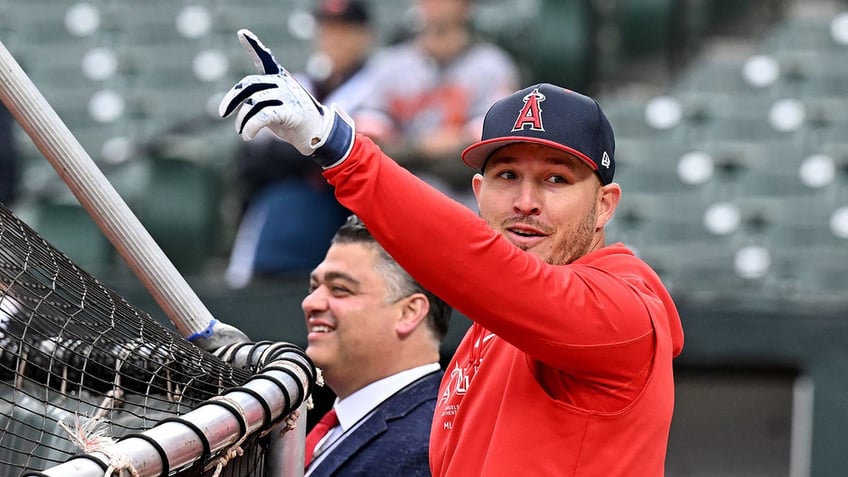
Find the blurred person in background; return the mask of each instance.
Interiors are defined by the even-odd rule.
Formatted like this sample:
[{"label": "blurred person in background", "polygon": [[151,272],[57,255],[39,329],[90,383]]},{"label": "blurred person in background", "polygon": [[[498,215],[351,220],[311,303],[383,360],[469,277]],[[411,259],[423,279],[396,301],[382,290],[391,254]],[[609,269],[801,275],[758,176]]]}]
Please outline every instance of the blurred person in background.
[{"label": "blurred person in background", "polygon": [[12,115],[4,105],[0,104],[0,202],[8,206],[12,205],[17,196],[18,173],[19,159],[15,145],[14,133],[13,128],[15,121]]},{"label": "blurred person in background", "polygon": [[[242,145],[236,155],[240,185],[243,189],[243,212],[233,246],[226,276],[228,283],[237,288],[245,286],[256,277],[271,277],[300,272],[307,272],[323,258],[324,246],[350,213],[336,202],[331,189],[316,170],[303,164],[300,154],[292,147],[269,134],[263,134],[255,140]],[[321,0],[313,13],[316,20],[316,29],[312,54],[303,73],[295,76],[318,100],[329,104],[336,103],[347,111],[356,112],[365,99],[373,93],[373,82],[369,80],[368,64],[375,42],[372,14],[368,4],[361,0]]]},{"label": "blurred person in background", "polygon": [[308,294],[302,303],[308,331],[307,354],[322,371],[325,383],[337,396],[332,407],[311,430],[306,439],[306,475],[310,477],[335,475],[354,476],[429,476],[429,435],[442,373],[439,363],[441,342],[447,330],[452,309],[440,299],[420,286],[378,243],[358,217],[351,216],[334,237],[324,259],[311,273]]},{"label": "blurred person in background", "polygon": [[492,104],[518,88],[520,76],[516,63],[503,49],[479,37],[472,28],[472,0],[417,0],[415,4],[416,23],[413,36],[407,40],[381,50],[374,59],[377,91],[359,111],[347,112],[355,119],[358,131],[371,137],[389,156],[452,197],[472,207],[475,202],[467,187],[469,175],[454,159],[462,149],[480,137],[483,116]]}]

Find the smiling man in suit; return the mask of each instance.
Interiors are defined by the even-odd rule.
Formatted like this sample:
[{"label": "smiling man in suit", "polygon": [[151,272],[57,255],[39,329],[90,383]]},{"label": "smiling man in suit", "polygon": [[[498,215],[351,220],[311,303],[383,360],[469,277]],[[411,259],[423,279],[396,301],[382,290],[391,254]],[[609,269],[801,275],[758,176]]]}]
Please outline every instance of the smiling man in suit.
[{"label": "smiling man in suit", "polygon": [[325,383],[337,396],[332,408],[306,437],[306,475],[314,477],[334,475],[357,476],[430,476],[428,456],[430,428],[442,373],[439,363],[439,347],[447,329],[451,308],[412,279],[376,241],[356,216],[351,216],[335,235],[324,259],[310,274],[309,294],[302,302],[308,333],[307,354],[323,372]]}]

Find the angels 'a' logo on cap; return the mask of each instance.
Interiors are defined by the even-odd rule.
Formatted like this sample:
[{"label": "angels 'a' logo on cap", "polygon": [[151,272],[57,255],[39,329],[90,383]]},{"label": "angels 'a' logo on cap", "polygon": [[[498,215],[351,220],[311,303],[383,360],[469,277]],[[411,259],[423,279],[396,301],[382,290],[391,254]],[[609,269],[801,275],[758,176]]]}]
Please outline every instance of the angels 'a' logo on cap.
[{"label": "angels 'a' logo on cap", "polygon": [[530,125],[530,130],[541,131],[545,131],[542,120],[541,114],[542,110],[540,104],[546,99],[544,94],[540,93],[538,89],[533,90],[523,98],[524,104],[515,122],[512,130],[513,132],[525,129],[525,126]]}]

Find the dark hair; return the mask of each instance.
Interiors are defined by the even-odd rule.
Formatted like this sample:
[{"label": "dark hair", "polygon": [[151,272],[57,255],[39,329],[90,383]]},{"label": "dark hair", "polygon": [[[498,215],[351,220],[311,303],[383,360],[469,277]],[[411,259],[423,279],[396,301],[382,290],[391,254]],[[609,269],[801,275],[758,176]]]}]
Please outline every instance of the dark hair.
[{"label": "dark hair", "polygon": [[440,342],[446,334],[452,310],[450,306],[437,296],[424,288],[404,269],[390,256],[371,234],[358,216],[352,214],[337,231],[331,243],[335,244],[352,243],[362,243],[371,245],[377,249],[381,259],[377,267],[378,271],[384,276],[388,290],[388,297],[390,301],[395,301],[416,293],[423,293],[429,301],[429,311],[427,317],[427,324]]}]

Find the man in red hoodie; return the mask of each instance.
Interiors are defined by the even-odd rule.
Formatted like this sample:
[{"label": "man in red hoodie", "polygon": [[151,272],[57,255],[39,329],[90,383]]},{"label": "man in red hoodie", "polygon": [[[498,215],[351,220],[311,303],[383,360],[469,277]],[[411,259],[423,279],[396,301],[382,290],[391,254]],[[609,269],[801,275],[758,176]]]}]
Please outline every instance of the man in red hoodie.
[{"label": "man in red hoodie", "polygon": [[604,228],[621,198],[621,187],[614,182],[614,140],[612,128],[595,99],[549,84],[533,85],[495,103],[485,117],[482,139],[462,152],[462,161],[478,171],[471,180],[481,213],[479,217],[426,185],[382,153],[368,138],[355,134],[352,120],[334,107],[323,106],[308,95],[249,31],[241,30],[238,36],[262,74],[245,77],[224,97],[219,111],[224,117],[239,109],[235,127],[246,141],[265,127],[322,166],[325,178],[334,186],[338,200],[360,217],[387,251],[418,281],[474,321],[455,353],[442,381],[431,432],[430,465],[434,476],[662,476],[674,398],[672,359],[682,351],[683,333],[676,307],[655,271],[621,244],[605,244]]}]

